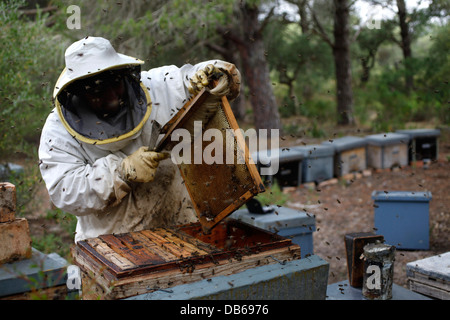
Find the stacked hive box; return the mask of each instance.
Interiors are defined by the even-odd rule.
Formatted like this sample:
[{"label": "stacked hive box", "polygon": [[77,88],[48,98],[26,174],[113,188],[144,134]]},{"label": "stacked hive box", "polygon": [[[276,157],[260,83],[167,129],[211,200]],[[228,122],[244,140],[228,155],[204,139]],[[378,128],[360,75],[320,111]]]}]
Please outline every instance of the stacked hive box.
[{"label": "stacked hive box", "polygon": [[250,211],[246,209],[241,209],[234,212],[231,216],[236,219],[262,229],[277,233],[278,235],[289,238],[293,241],[292,242],[299,245],[301,249],[301,257],[303,258],[313,254],[313,233],[315,230],[315,217],[311,214],[284,207],[278,207],[270,212],[260,214],[248,212]]},{"label": "stacked hive box", "polygon": [[15,218],[16,204],[16,189],[14,185],[8,182],[0,183],[0,264],[6,263],[31,257],[31,241],[28,222],[25,218]]},{"label": "stacked hive box", "polygon": [[333,147],[335,152],[334,157],[334,174],[338,177],[351,173],[357,172],[361,172],[367,168],[366,151],[366,147],[367,143],[365,138],[358,137],[352,136],[347,136],[340,138],[336,139],[322,142],[322,144],[328,145]]},{"label": "stacked hive box", "polygon": [[332,178],[334,174],[333,163],[333,159],[334,151],[333,147],[321,144],[312,144],[314,145],[300,146],[291,148],[290,150],[294,150],[303,154],[302,169],[302,182],[314,182],[318,183]]},{"label": "stacked hive box", "polygon": [[410,290],[435,298],[435,299],[450,300],[450,275],[449,271],[450,261],[450,252],[446,252],[438,255],[407,263],[406,268],[406,273]]},{"label": "stacked hive box", "polygon": [[440,130],[436,129],[411,129],[409,130],[397,130],[396,132],[401,134],[405,134],[409,136],[409,150],[408,154],[409,162],[421,161],[428,160],[438,160],[438,138],[440,134]]},{"label": "stacked hive box", "polygon": [[[301,185],[302,181],[302,167],[303,153],[294,149],[286,148],[279,148],[281,149],[264,150],[253,154],[252,157],[256,163],[259,171],[264,177],[266,183],[272,184],[276,182],[280,187],[297,186]],[[263,168],[267,170],[269,174],[264,174]],[[270,168],[274,169],[277,172],[270,172]],[[278,164],[274,163],[278,160]]]},{"label": "stacked hive box", "polygon": [[404,166],[408,165],[408,148],[409,136],[402,134],[388,132],[390,133],[385,133],[366,136],[367,144],[367,161],[368,167],[371,167],[375,169],[387,169],[399,166]]}]

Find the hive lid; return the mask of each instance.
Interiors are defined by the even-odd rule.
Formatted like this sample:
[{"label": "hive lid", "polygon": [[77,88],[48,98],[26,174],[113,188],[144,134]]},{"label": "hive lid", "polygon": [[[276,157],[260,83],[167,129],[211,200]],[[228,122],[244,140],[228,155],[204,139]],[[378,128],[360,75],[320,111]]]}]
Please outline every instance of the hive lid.
[{"label": "hive lid", "polygon": [[339,152],[351,149],[357,148],[364,147],[367,145],[367,141],[365,138],[353,136],[346,136],[341,138],[325,141],[323,141],[322,144],[332,146],[336,152]]},{"label": "hive lid", "polygon": [[428,276],[434,280],[437,279],[441,279],[447,282],[450,282],[450,274],[449,270],[450,266],[450,252],[445,253],[410,262],[406,264],[406,273],[408,277],[413,278],[415,277],[414,273],[417,273]]},{"label": "hive lid", "polygon": [[237,220],[268,230],[278,230],[286,228],[311,227],[315,227],[315,219],[313,215],[308,213],[285,207],[277,207],[273,212],[261,214],[251,213],[246,209],[241,209],[234,212],[231,217]]},{"label": "hive lid", "polygon": [[408,129],[396,130],[396,132],[401,134],[405,134],[409,135],[410,138],[421,137],[435,137],[440,135],[440,130],[438,129],[430,129],[423,128],[419,129]]},{"label": "hive lid", "polygon": [[427,191],[373,191],[372,195],[372,199],[379,201],[398,201],[419,202],[427,202],[431,200],[432,196],[431,192]]},{"label": "hive lid", "polygon": [[304,158],[309,158],[320,157],[333,156],[334,154],[334,149],[331,145],[319,144],[313,144],[311,145],[302,146],[298,146],[291,148],[292,149],[300,152],[303,154]]},{"label": "hive lid", "polygon": [[394,144],[398,144],[400,143],[405,144],[409,142],[410,138],[408,135],[404,134],[389,132],[385,133],[377,134],[366,136],[367,143],[371,145],[376,145],[378,146]]},{"label": "hive lid", "polygon": [[[201,150],[202,159],[204,156],[206,147],[212,148],[212,142],[196,138],[194,128],[194,135],[188,147],[189,154],[178,166],[204,233],[210,233],[214,226],[244,204],[255,195],[265,191],[263,183],[250,154],[241,131],[232,112],[226,97],[222,97],[219,106],[215,106],[215,112],[203,123],[202,134],[211,129],[223,133],[214,139],[214,155],[220,155],[211,162],[203,159],[199,162],[195,157],[197,150]],[[184,105],[178,112],[163,128],[165,135],[158,144],[157,149],[173,150],[174,146],[171,137],[175,130],[188,128],[200,114],[204,115],[205,102],[213,96],[204,88],[198,95]]]},{"label": "hive lid", "polygon": [[294,148],[281,148],[277,149],[273,149],[263,150],[256,152],[252,153],[252,157],[254,161],[259,164],[269,166],[274,161],[278,159],[280,163],[281,162],[293,161],[298,160],[302,160],[304,156],[304,153]]}]

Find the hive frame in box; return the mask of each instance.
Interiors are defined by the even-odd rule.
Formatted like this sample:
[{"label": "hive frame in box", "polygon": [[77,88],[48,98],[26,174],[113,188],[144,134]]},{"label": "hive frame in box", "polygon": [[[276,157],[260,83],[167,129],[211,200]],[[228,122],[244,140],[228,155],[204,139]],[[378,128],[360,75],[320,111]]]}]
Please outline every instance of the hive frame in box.
[{"label": "hive frame in box", "polygon": [[[224,131],[226,127],[216,128],[213,124],[224,124],[233,130],[234,136],[235,151],[234,158],[237,159],[237,154],[244,155],[245,164],[230,165],[226,164],[178,164],[179,169],[199,220],[204,233],[209,233],[214,226],[257,194],[265,191],[261,178],[248,150],[245,140],[234,116],[226,96],[221,98],[220,106],[213,117],[209,121],[211,127]],[[172,133],[177,129],[183,128],[191,119],[192,115],[199,111],[206,100],[212,95],[204,88],[199,94],[185,104],[177,113],[162,129],[164,136],[157,145],[157,150],[170,149],[174,146],[171,137]],[[204,181],[207,174],[215,180],[222,182],[222,188],[213,188],[199,187],[203,182],[206,186],[209,181]],[[234,189],[226,191],[226,187]],[[233,193],[228,197],[227,192]],[[226,145],[224,155],[228,149]],[[190,145],[193,149],[194,142]],[[229,198],[224,199],[225,195]]]},{"label": "hive frame in box", "polygon": [[168,228],[159,228],[120,234],[110,234],[80,241],[71,250],[74,262],[82,270],[83,299],[119,299],[207,279],[214,277],[231,275],[254,267],[301,259],[301,248],[288,239],[228,217],[222,221],[208,234],[202,234],[200,222]]}]

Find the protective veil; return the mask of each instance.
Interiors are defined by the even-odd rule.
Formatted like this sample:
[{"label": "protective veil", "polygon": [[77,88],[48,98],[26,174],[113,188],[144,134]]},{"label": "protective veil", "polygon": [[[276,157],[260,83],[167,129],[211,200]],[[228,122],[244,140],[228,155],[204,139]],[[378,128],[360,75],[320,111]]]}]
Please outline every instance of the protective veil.
[{"label": "protective veil", "polygon": [[[56,85],[54,93],[55,108],[48,117],[43,129],[39,148],[40,170],[51,200],[55,206],[66,212],[76,215],[78,219],[75,237],[75,242],[103,234],[120,233],[140,230],[159,226],[189,223],[197,220],[195,213],[177,167],[170,158],[160,162],[153,181],[146,183],[133,183],[125,181],[120,177],[118,170],[122,160],[143,146],[149,146],[153,119],[164,125],[189,98],[189,79],[199,70],[209,64],[230,65],[226,62],[214,60],[194,65],[185,65],[180,68],[175,66],[164,66],[140,73],[140,82],[127,81],[126,85],[130,104],[108,123],[84,110],[83,102],[71,100],[64,94],[64,88],[78,79],[83,78],[83,73],[71,79],[64,79],[69,62],[66,50],[66,68]],[[135,67],[142,62],[122,55],[120,56],[131,59],[119,67]],[[115,62],[98,69],[102,72],[120,64]],[[77,44],[84,50],[83,55],[89,55],[86,39],[84,44]],[[84,71],[84,75],[92,73]]]}]

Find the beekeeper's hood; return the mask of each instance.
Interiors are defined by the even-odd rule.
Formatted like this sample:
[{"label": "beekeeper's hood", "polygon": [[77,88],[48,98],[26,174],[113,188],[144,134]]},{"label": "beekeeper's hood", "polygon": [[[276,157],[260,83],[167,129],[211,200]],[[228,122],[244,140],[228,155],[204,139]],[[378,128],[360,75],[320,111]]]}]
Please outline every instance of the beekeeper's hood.
[{"label": "beekeeper's hood", "polygon": [[[144,61],[132,57],[117,53],[108,40],[100,37],[87,37],[72,44],[65,52],[65,60],[66,66],[55,85],[53,96],[58,114],[65,127],[71,135],[81,141],[99,146],[104,145],[116,144],[121,141],[123,142],[138,134],[149,117],[151,110],[151,102],[149,93],[140,80],[140,66]],[[111,74],[111,76],[121,74],[127,94],[121,110],[113,116],[106,119],[97,115],[80,99],[74,98],[70,91],[73,86],[83,89],[79,84],[83,84],[82,80],[99,75],[106,75]]]}]

